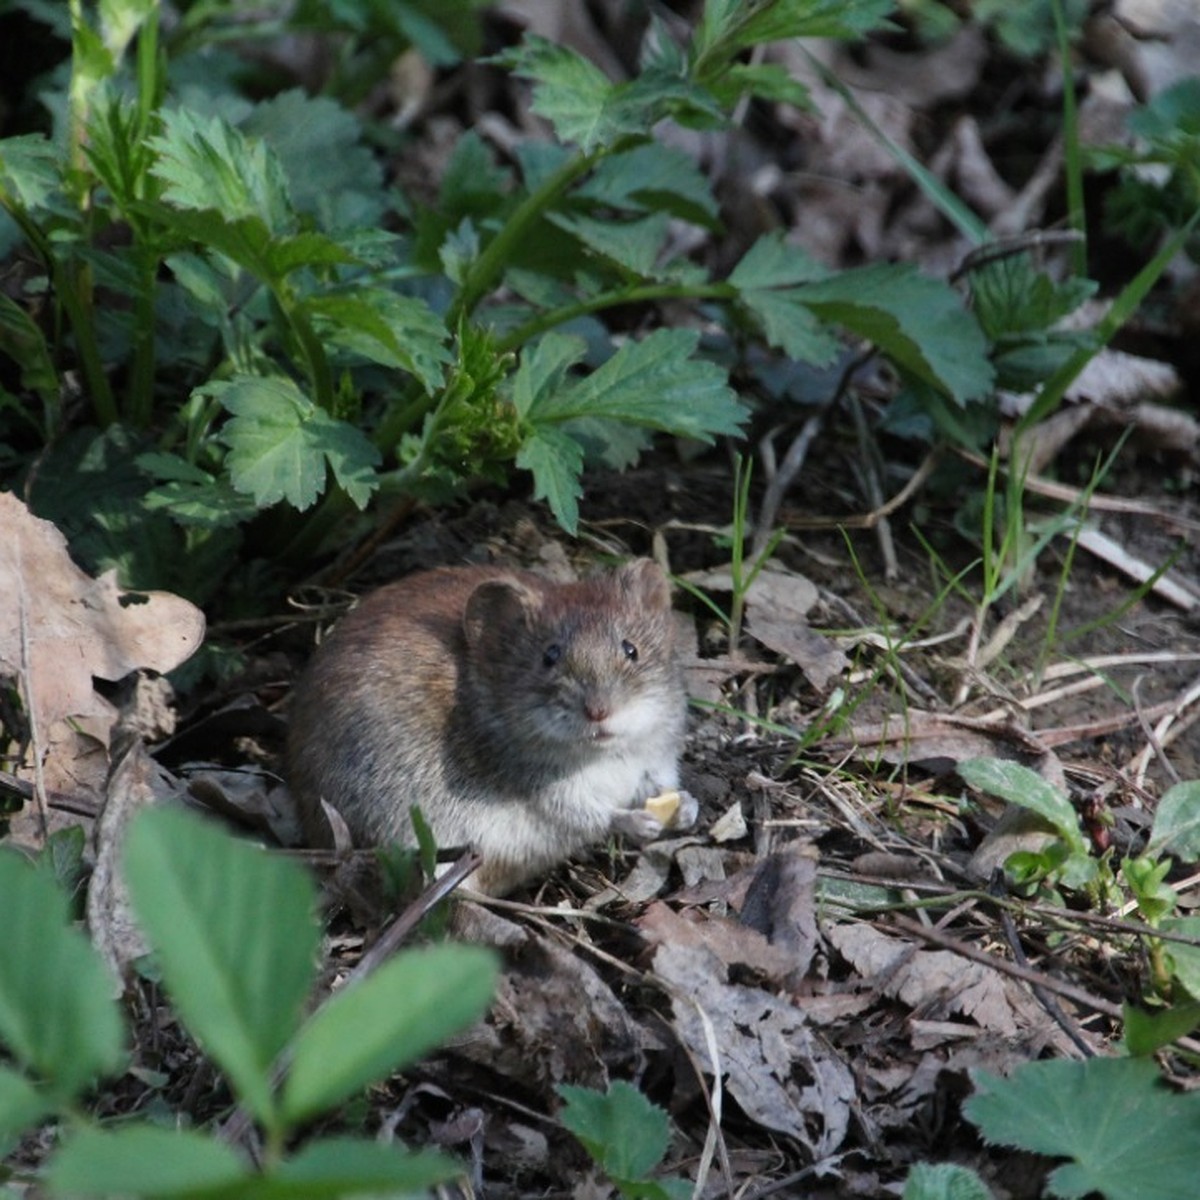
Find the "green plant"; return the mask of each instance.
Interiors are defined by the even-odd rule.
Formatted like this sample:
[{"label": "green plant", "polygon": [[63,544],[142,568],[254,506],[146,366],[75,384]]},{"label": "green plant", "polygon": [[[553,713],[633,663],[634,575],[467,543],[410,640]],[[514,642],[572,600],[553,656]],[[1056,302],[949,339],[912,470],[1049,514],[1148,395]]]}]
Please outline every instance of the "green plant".
[{"label": "green plant", "polygon": [[459,1173],[458,1166],[440,1154],[407,1152],[352,1138],[316,1138],[289,1150],[300,1129],[376,1080],[415,1060],[482,1014],[491,996],[495,966],[490,954],[476,948],[445,945],[400,953],[369,977],[334,994],[306,1018],[303,1013],[314,982],[319,939],[313,886],[300,867],[235,840],[192,816],[172,810],[152,810],[137,817],[129,834],[124,863],[135,911],[152,945],[166,988],[184,1024],[225,1075],[234,1094],[264,1134],[262,1162],[255,1167],[238,1149],[206,1133],[139,1120],[106,1130],[87,1118],[81,1102],[95,1081],[122,1070],[124,1034],[108,976],[86,939],[67,923],[66,901],[45,870],[36,869],[11,852],[0,853],[0,904],[6,915],[6,937],[0,940],[0,1037],[16,1063],[0,1070],[0,1138],[6,1139],[58,1113],[71,1119],[39,1182],[52,1195],[283,1197],[337,1196],[423,1189]]},{"label": "green plant", "polygon": [[650,1175],[661,1163],[669,1145],[669,1126],[666,1112],[646,1098],[637,1088],[622,1080],[611,1084],[607,1093],[575,1086],[561,1085],[556,1089],[566,1102],[559,1114],[560,1121],[579,1141],[623,1197],[629,1200],[684,1200],[692,1194],[692,1186],[685,1180],[674,1178],[650,1179]]},{"label": "green plant", "polygon": [[[285,562],[306,560],[348,513],[373,501],[443,500],[476,482],[526,471],[565,529],[576,530],[581,471],[588,461],[627,466],[657,431],[708,440],[740,431],[748,412],[690,329],[660,329],[637,341],[598,325],[597,314],[636,311],[667,300],[705,306],[736,338],[760,337],[789,356],[826,364],[838,351],[837,326],[874,342],[912,384],[959,407],[990,392],[985,339],[953,290],[900,265],[831,272],[775,234],[761,238],[723,280],[670,249],[668,223],[683,220],[715,230],[719,215],[708,183],[683,153],[654,144],[658,122],[718,127],[745,97],[805,103],[807,93],[778,66],[745,58],[757,45],[792,36],[856,37],[881,23],[887,0],[770,0],[754,6],[711,0],[684,44],[652,24],[638,76],[617,84],[575,53],[531,37],[492,60],[533,83],[533,108],[551,122],[559,141],[520,145],[513,165],[498,162],[474,133],[459,142],[434,202],[422,204],[387,191],[359,120],[330,99],[289,92],[252,103],[237,94],[229,71],[202,72],[198,42],[222,29],[223,3],[191,6],[182,30],[163,40],[155,0],[108,0],[95,16],[73,0],[71,70],[62,143],[32,133],[0,141],[0,201],[30,252],[18,300],[0,299],[0,348],[20,369],[20,392],[0,394],[0,429],[30,456],[44,451],[32,483],[35,507],[66,529],[88,566],[118,566],[129,586],[165,585],[203,599],[220,585],[238,548]],[[76,426],[63,398],[67,373],[77,370],[96,430]],[[380,13],[364,2],[337,10],[365,32]]]},{"label": "green plant", "polygon": [[[1158,800],[1147,846],[1139,856],[1121,859],[1119,880],[1113,873],[1109,851],[1097,852],[1081,831],[1079,818],[1070,801],[1035,772],[1009,760],[971,759],[958,764],[958,773],[969,785],[1038,815],[1053,836],[1043,849],[1017,851],[1004,866],[1019,887],[1060,887],[1088,894],[1094,901],[1120,904],[1124,899],[1117,884],[1124,883],[1138,918],[1156,933],[1141,935],[1151,972],[1151,998],[1157,1005],[1172,1000],[1191,1024],[1177,1031],[1178,1017],[1161,1022],[1166,1042],[1193,1027],[1200,1014],[1188,1001],[1200,1001],[1200,918],[1179,915],[1179,894],[1165,881],[1175,862],[1190,864],[1200,860],[1200,781],[1181,782],[1168,789]],[[1153,1031],[1144,1023],[1137,1028],[1138,1045],[1144,1046]]]}]

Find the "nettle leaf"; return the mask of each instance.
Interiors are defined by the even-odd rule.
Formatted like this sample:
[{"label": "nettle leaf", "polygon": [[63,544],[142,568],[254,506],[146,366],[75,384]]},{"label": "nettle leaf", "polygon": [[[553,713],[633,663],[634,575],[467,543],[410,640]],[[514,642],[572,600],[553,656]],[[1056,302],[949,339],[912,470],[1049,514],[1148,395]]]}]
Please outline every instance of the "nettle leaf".
[{"label": "nettle leaf", "polygon": [[963,306],[956,292],[944,283],[918,274],[913,267],[883,264],[839,273],[823,281],[802,285],[796,297],[827,321],[835,321],[873,343],[899,366],[946,393],[961,404],[984,396],[994,384],[994,371],[987,357],[987,342],[976,320]]},{"label": "nettle leaf", "polygon": [[699,169],[692,157],[680,149],[651,143],[605,158],[576,194],[591,200],[617,208],[663,211],[705,227],[714,228],[719,225],[719,209],[709,181]]},{"label": "nettle leaf", "polygon": [[728,282],[738,289],[740,302],[759,322],[769,343],[781,349],[791,358],[817,365],[827,365],[837,357],[841,346],[835,335],[825,327],[804,300],[804,293],[795,286],[828,278],[829,271],[801,248],[787,243],[782,232],[776,232],[759,238],[731,273]]},{"label": "nettle leaf", "polygon": [[578,500],[583,493],[580,479],[583,467],[584,455],[582,445],[563,431],[551,427],[538,430],[525,441],[518,452],[515,462],[518,468],[530,471],[534,477],[534,498],[547,501],[557,521],[569,534],[574,535],[578,528]]},{"label": "nettle leaf", "polygon": [[595,65],[576,52],[535,35],[527,35],[521,43],[487,60],[510,68],[513,73],[534,83],[531,109],[551,122],[560,140],[577,144],[586,154],[623,136],[648,134],[656,118],[645,106],[646,97],[633,94],[631,84],[615,84]]},{"label": "nettle leaf", "polygon": [[[591,375],[553,390],[542,389],[526,415],[539,427],[580,417],[601,417],[711,442],[716,435],[737,435],[749,414],[730,387],[723,371],[713,363],[693,357],[700,336],[693,330],[659,329],[639,342],[627,343]],[[576,361],[583,358],[584,344],[580,339],[571,339],[576,345]]]},{"label": "nettle leaf", "polygon": [[770,3],[749,6],[742,0],[708,0],[694,40],[694,54],[700,55],[723,51],[725,57],[730,58],[756,45],[794,38],[852,38],[886,24],[886,19],[895,7],[891,0],[774,0]]},{"label": "nettle leaf", "polygon": [[[529,430],[516,457],[516,465],[534,473],[536,498],[546,500],[563,528],[573,533],[577,527],[585,439],[598,431],[610,432],[614,424],[650,429],[711,441],[716,434],[737,434],[748,415],[718,366],[692,357],[699,336],[691,330],[659,330],[640,342],[626,344],[592,375],[574,380],[569,372],[584,359],[587,344],[579,337],[548,333],[536,346],[526,350],[511,382],[511,402]],[[580,421],[579,439],[569,431]]]},{"label": "nettle leaf", "polygon": [[213,210],[229,221],[257,217],[271,234],[291,230],[295,217],[288,194],[286,177],[279,160],[264,140],[250,138],[220,117],[207,118],[189,110],[175,110],[162,113],[162,134],[149,140],[159,156],[152,173],[164,183],[163,199],[180,208],[193,211]]},{"label": "nettle leaf", "polygon": [[666,213],[654,213],[640,219],[623,221],[594,219],[580,214],[550,213],[547,217],[552,223],[576,236],[590,249],[640,277],[649,277],[653,275],[656,262],[666,240],[670,218]]},{"label": "nettle leaf", "polygon": [[607,1174],[619,1180],[640,1180],[657,1167],[666,1153],[669,1143],[669,1124],[666,1112],[628,1082],[619,1080],[612,1083],[607,1093],[576,1086],[558,1085],[556,1090],[567,1102],[559,1115],[560,1121],[580,1142]]},{"label": "nettle leaf", "polygon": [[59,149],[41,134],[28,134],[0,140],[0,199],[7,205],[12,202],[27,210],[35,212],[47,208],[50,200],[60,192]]},{"label": "nettle leaf", "polygon": [[213,396],[235,417],[222,429],[221,440],[230,448],[226,462],[234,487],[253,496],[260,508],[285,500],[301,511],[311,506],[324,489],[327,466],[355,504],[362,508],[378,485],[374,469],[381,459],[378,450],[357,428],[334,418],[306,397],[292,380],[280,377],[240,376],[231,381],[206,384],[202,393]]},{"label": "nettle leaf", "polygon": [[258,507],[253,498],[236,491],[228,479],[220,478],[178,456],[163,452],[147,452],[135,458],[136,466],[161,482],[145,494],[144,505],[148,511],[167,511],[178,523],[209,529],[233,527],[257,515]]},{"label": "nettle leaf", "polygon": [[326,344],[352,351],[374,362],[407,371],[417,377],[428,392],[436,391],[444,382],[444,366],[453,359],[446,343],[448,335],[445,325],[423,300],[399,295],[384,288],[359,287],[352,293],[336,293],[309,297],[299,306],[314,318],[314,326]]},{"label": "nettle leaf", "polygon": [[1176,1093],[1162,1084],[1157,1066],[1152,1059],[1093,1058],[1084,1062],[1050,1061],[1023,1064],[1006,1079],[975,1071],[976,1093],[966,1102],[965,1113],[990,1143],[1014,1146],[1047,1156],[1072,1158],[1073,1162],[1053,1170],[1047,1182],[1048,1194],[1073,1199],[1101,1193],[1109,1200],[1181,1200],[1195,1195],[1200,1166],[1200,1143],[1195,1136],[1200,1124],[1200,1093]]},{"label": "nettle leaf", "polygon": [[312,214],[324,230],[377,225],[387,208],[382,166],[379,157],[362,143],[362,125],[355,114],[328,97],[310,96],[301,89],[293,89],[256,104],[239,127],[247,137],[262,139],[271,147],[285,175],[291,204],[295,211]]}]

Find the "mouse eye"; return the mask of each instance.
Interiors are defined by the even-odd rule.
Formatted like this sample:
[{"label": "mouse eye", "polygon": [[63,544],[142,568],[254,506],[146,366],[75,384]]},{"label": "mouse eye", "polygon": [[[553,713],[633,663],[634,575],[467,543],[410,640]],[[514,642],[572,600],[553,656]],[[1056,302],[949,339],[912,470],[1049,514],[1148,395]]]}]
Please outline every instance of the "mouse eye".
[{"label": "mouse eye", "polygon": [[638,649],[634,644],[627,640],[621,641],[621,648],[625,658],[631,663],[638,661]]},{"label": "mouse eye", "polygon": [[543,656],[543,664],[546,668],[550,668],[559,662],[562,656],[562,649],[560,645],[556,643],[548,646],[545,650]]}]

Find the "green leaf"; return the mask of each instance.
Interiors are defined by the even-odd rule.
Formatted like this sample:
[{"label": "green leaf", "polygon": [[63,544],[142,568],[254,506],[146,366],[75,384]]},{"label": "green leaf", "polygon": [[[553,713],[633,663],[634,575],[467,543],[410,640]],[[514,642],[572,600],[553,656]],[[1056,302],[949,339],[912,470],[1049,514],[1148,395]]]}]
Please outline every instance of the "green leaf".
[{"label": "green leaf", "polygon": [[284,1116],[294,1124],[338,1103],[367,1085],[416,1060],[482,1016],[492,997],[496,972],[495,957],[481,948],[456,945],[443,945],[400,953],[368,978],[329,998],[298,1035],[282,1101]]},{"label": "green leaf", "polygon": [[953,1164],[939,1164],[917,1163],[910,1169],[901,1200],[994,1200],[994,1194],[973,1170]]},{"label": "green leaf", "polygon": [[377,485],[374,468],[380,460],[379,452],[358,429],[329,415],[301,393],[295,383],[284,377],[239,376],[230,381],[207,384],[202,391],[217,398],[234,417],[220,434],[230,451],[226,462],[235,488],[252,496],[261,508],[285,499],[301,512],[313,504],[324,488],[327,464],[349,496],[361,509]]},{"label": "green leaf", "polygon": [[607,1094],[578,1086],[558,1085],[557,1090],[567,1103],[559,1114],[559,1120],[582,1144],[595,1161],[612,1177],[623,1180],[637,1180],[646,1176],[660,1164],[669,1146],[669,1125],[666,1112],[646,1098],[637,1088],[626,1082],[618,1080],[612,1083]]},{"label": "green leaf", "polygon": [[963,403],[987,395],[995,375],[987,357],[987,345],[983,333],[954,290],[939,281],[919,275],[913,267],[882,264],[844,272],[798,289],[796,297],[827,321],[836,321],[873,343],[896,364]]},{"label": "green leaf", "polygon": [[1129,1055],[1146,1057],[1200,1027],[1200,1001],[1190,1001],[1161,1010],[1150,1012],[1126,1003],[1123,1007],[1123,1019],[1124,1031],[1122,1041]]},{"label": "green leaf", "polygon": [[58,148],[41,134],[28,134],[0,140],[0,200],[6,208],[16,206],[35,213],[50,206],[50,201],[58,196],[60,185]]},{"label": "green leaf", "polygon": [[263,140],[249,138],[219,116],[207,118],[190,110],[182,109],[162,113],[162,134],[149,140],[159,157],[152,171],[164,184],[163,199],[180,208],[193,211],[213,210],[229,222],[256,217],[270,234],[292,231],[295,217],[288,194],[286,177],[278,159]]},{"label": "green leaf", "polygon": [[258,507],[253,498],[236,491],[229,480],[218,477],[175,455],[162,452],[149,452],[136,457],[136,466],[161,482],[146,493],[143,503],[149,512],[166,511],[179,523],[209,529],[233,527],[257,515]]},{"label": "green leaf", "polygon": [[83,934],[71,926],[67,899],[46,871],[35,869],[15,852],[0,849],[0,910],[4,915],[4,928],[0,943],[0,1040],[25,1068],[46,1080],[56,1101],[70,1101],[98,1077],[115,1073],[123,1059],[123,1031],[118,1008],[112,997],[113,981]]},{"label": "green leaf", "polygon": [[173,1131],[144,1125],[115,1130],[84,1129],[72,1135],[50,1162],[47,1174],[52,1191],[59,1196],[88,1196],[201,1197],[211,1191],[222,1193],[242,1180],[255,1178],[237,1152],[216,1138],[189,1131]]},{"label": "green leaf", "polygon": [[654,213],[640,219],[619,221],[596,219],[578,214],[552,213],[547,216],[551,222],[573,234],[592,250],[640,277],[652,277],[657,260],[666,240],[670,219],[666,213]]},{"label": "green leaf", "polygon": [[5,295],[0,294],[0,352],[12,359],[19,366],[21,387],[38,394],[45,404],[50,405],[57,403],[59,387],[58,379],[51,354],[41,330],[24,309]]},{"label": "green leaf", "polygon": [[1171,787],[1158,801],[1146,854],[1153,856],[1168,854],[1186,863],[1200,861],[1200,781],[1191,780],[1179,783]]},{"label": "green leaf", "polygon": [[228,1076],[241,1100],[269,1129],[275,1126],[275,1106],[271,1095],[270,1072],[273,1061],[295,1031],[314,976],[319,933],[314,919],[315,897],[311,881],[299,866],[235,839],[194,816],[177,810],[153,809],[140,815],[130,828],[125,853],[125,872],[137,915],[158,956],[169,993],[184,1022]]},{"label": "green leaf", "polygon": [[526,35],[522,43],[487,60],[508,67],[518,76],[534,81],[531,109],[551,122],[560,140],[577,144],[585,154],[611,144],[622,136],[648,134],[658,114],[630,84],[614,84],[599,68],[576,52],[535,35]]},{"label": "green leaf", "polygon": [[336,293],[309,297],[299,307],[314,317],[314,326],[327,344],[353,351],[372,361],[407,371],[415,376],[429,393],[439,389],[444,383],[444,365],[453,359],[446,345],[447,333],[445,325],[423,300],[402,296],[383,288],[359,287],[354,294]]},{"label": "green leaf", "polygon": [[719,210],[710,182],[697,166],[693,158],[682,150],[657,143],[648,143],[605,158],[576,194],[589,200],[616,208],[665,212],[693,223],[713,228],[718,224]]},{"label": "green leaf", "polygon": [[[640,341],[626,344],[590,376],[552,391],[542,387],[526,413],[536,427],[581,417],[601,417],[711,442],[716,434],[737,435],[749,415],[727,383],[725,375],[715,364],[692,357],[698,342],[698,334],[693,330],[659,329]],[[582,358],[583,346],[577,339],[578,357]]]},{"label": "green leaf", "polygon": [[829,277],[830,272],[802,248],[788,243],[782,230],[760,236],[739,262],[729,276],[729,282],[741,291],[783,287],[823,280]]},{"label": "green leaf", "polygon": [[273,151],[286,178],[287,192],[295,211],[312,214],[325,231],[379,225],[387,207],[381,159],[362,143],[362,124],[354,113],[327,96],[311,96],[300,89],[291,89],[256,104],[239,127],[247,137],[262,139]]},{"label": "green leaf", "polygon": [[1080,831],[1078,816],[1067,797],[1056,790],[1037,773],[1015,762],[991,758],[975,758],[961,761],[957,766],[957,773],[968,785],[1036,813],[1051,824],[1073,852],[1086,853],[1087,848]]},{"label": "green leaf", "polygon": [[1049,1194],[1073,1199],[1101,1193],[1108,1200],[1193,1200],[1200,1167],[1200,1093],[1176,1093],[1163,1086],[1153,1060],[1093,1058],[1085,1062],[1051,1061],[1024,1064],[1004,1079],[981,1072],[973,1073],[977,1093],[966,1102],[965,1115],[980,1128],[987,1142],[1013,1146],[1043,1155],[1072,1158],[1073,1162],[1058,1168],[1048,1177]]},{"label": "green leaf", "polygon": [[583,492],[580,480],[584,458],[583,449],[577,441],[559,429],[551,427],[537,430],[522,444],[515,461],[518,468],[530,471],[534,477],[534,498],[548,503],[555,518],[563,529],[573,536],[578,530],[578,501]]},{"label": "green leaf", "polygon": [[4,1066],[0,1066],[0,1145],[37,1123],[53,1109],[53,1105],[22,1075]]},{"label": "green leaf", "polygon": [[[1194,1000],[1200,1000],[1200,947],[1173,941],[1164,941],[1163,949],[1172,976]],[[1162,932],[1180,935],[1200,942],[1200,915],[1179,917],[1163,917],[1158,926]]]},{"label": "green leaf", "polygon": [[428,1151],[414,1152],[365,1140],[337,1138],[310,1143],[266,1177],[254,1191],[254,1200],[290,1200],[302,1196],[306,1200],[335,1200],[348,1195],[393,1195],[400,1191],[407,1193],[423,1193],[439,1184],[465,1175],[463,1166],[447,1156]]}]

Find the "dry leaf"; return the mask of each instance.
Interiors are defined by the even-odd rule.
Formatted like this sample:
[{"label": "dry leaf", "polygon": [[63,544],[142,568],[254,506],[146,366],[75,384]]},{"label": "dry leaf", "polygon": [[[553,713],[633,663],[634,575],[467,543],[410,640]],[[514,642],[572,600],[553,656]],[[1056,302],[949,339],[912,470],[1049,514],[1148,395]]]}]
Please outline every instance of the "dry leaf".
[{"label": "dry leaf", "polygon": [[11,493],[0,494],[0,526],[6,533],[0,548],[0,593],[9,599],[0,615],[0,671],[22,677],[34,719],[42,730],[64,717],[111,716],[111,708],[93,689],[92,676],[113,682],[142,667],[165,673],[186,660],[200,645],[204,631],[203,612],[182,598],[164,592],[131,592],[119,587],[113,570],[94,580],[72,563],[64,536],[49,522],[36,517]]},{"label": "dry leaf", "polygon": [[[803,1010],[760,989],[727,983],[725,967],[711,949],[663,943],[654,955],[654,971],[671,986],[675,1031],[707,1069],[724,1075],[729,1093],[752,1121],[800,1140],[818,1163],[835,1153],[846,1138],[857,1099],[853,1076],[845,1062],[809,1027]],[[714,1031],[718,1062],[712,1062],[710,1044],[701,1010]]]}]

